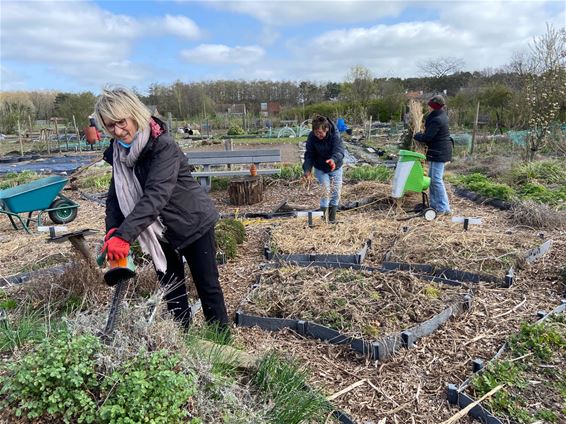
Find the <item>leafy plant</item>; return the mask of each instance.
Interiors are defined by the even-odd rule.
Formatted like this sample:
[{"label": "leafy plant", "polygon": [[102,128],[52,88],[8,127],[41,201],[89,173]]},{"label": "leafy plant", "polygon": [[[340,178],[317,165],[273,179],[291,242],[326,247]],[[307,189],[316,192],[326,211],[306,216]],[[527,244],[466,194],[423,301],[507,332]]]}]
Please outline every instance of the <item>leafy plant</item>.
[{"label": "leafy plant", "polygon": [[82,182],[81,185],[84,188],[91,188],[97,190],[107,190],[110,184],[112,176],[113,175],[109,172],[101,175],[94,175],[86,177]]},{"label": "leafy plant", "polygon": [[238,125],[234,125],[230,127],[227,132],[227,135],[243,135],[245,134],[245,130],[241,127]]},{"label": "leafy plant", "polygon": [[496,198],[504,200],[511,200],[515,195],[515,191],[508,185],[493,182],[481,173],[474,173],[472,174],[455,177],[451,177],[450,180],[456,185],[465,187],[465,188],[489,198]]},{"label": "leafy plant", "polygon": [[0,393],[4,398],[0,403],[2,407],[13,406],[17,417],[24,415],[31,420],[47,414],[68,423],[73,422],[94,422],[96,415],[96,403],[91,391],[95,389],[98,384],[96,376],[94,355],[99,345],[98,339],[92,336],[83,336],[72,339],[66,332],[61,332],[44,341],[34,350],[19,361],[7,364],[7,374],[0,374]]},{"label": "leafy plant", "polygon": [[197,423],[197,420],[186,420],[189,413],[185,407],[188,401],[196,392],[196,376],[180,369],[180,358],[165,351],[161,351],[150,354],[140,354],[120,370],[115,371],[103,381],[101,389],[101,397],[107,399],[99,410],[101,421],[111,423],[135,423],[142,422],[163,423]]},{"label": "leafy plant", "polygon": [[533,324],[523,323],[518,334],[510,338],[509,343],[510,350],[519,355],[523,355],[532,352],[538,358],[542,360],[548,360],[552,357],[553,353],[559,349],[564,349],[566,346],[566,339],[555,329],[550,326],[542,324]]},{"label": "leafy plant", "polygon": [[276,179],[281,179],[289,181],[294,181],[299,179],[303,176],[304,172],[301,164],[283,164],[280,169],[281,170],[280,174],[275,174],[270,177]]},{"label": "leafy plant", "polygon": [[40,175],[35,172],[26,170],[21,172],[13,173],[8,173],[0,179],[0,189],[4,189],[9,188],[35,180],[41,177]]}]

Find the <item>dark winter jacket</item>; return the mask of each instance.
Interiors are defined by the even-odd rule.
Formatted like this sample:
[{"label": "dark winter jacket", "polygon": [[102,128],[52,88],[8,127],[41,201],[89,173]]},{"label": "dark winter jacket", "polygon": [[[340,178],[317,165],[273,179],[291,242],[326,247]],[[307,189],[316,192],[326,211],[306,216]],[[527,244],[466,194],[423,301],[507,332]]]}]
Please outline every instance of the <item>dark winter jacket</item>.
[{"label": "dark winter jacket", "polygon": [[425,132],[415,134],[414,136],[415,140],[425,143],[428,147],[426,156],[428,161],[437,162],[446,162],[451,161],[453,144],[449,131],[447,112],[443,109],[438,110],[433,110],[427,117],[425,121]]},{"label": "dark winter jacket", "polygon": [[344,151],[343,143],[339,133],[335,125],[331,120],[327,118],[330,128],[325,138],[319,141],[312,130],[307,139],[303,167],[304,172],[311,172],[313,166],[318,169],[326,173],[330,172],[330,165],[325,162],[331,158],[336,164],[335,171],[343,165]]},{"label": "dark winter jacket", "polygon": [[[199,183],[191,175],[187,159],[175,141],[167,132],[164,123],[153,117],[164,131],[156,138],[150,135],[149,141],[137,160],[134,170],[143,190],[143,194],[130,214],[125,219],[120,209],[116,195],[113,177],[112,178],[106,203],[106,230],[117,227],[115,234],[131,243],[153,222],[159,217],[166,228],[164,235],[168,242],[176,249],[182,249],[198,239],[210,230],[219,217],[213,203]],[[113,141],[103,155],[104,160],[112,165],[113,157]]]}]

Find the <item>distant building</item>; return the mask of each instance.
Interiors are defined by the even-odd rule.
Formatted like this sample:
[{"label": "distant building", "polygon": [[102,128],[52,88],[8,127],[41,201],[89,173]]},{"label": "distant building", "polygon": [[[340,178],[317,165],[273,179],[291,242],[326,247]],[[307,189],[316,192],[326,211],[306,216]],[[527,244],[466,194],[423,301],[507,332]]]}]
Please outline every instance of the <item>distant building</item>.
[{"label": "distant building", "polygon": [[281,111],[281,106],[279,102],[273,101],[269,101],[271,102],[262,102],[260,105],[260,114],[263,116],[274,116],[278,115]]},{"label": "distant building", "polygon": [[242,103],[243,104],[218,104],[215,109],[216,114],[225,114],[233,116],[241,116],[246,115],[246,105]]}]

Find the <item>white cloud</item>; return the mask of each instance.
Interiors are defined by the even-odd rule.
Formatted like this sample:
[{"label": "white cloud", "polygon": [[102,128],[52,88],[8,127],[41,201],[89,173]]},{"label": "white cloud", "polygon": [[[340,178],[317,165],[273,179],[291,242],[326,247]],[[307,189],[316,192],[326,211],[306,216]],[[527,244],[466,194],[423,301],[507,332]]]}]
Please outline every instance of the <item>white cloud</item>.
[{"label": "white cloud", "polygon": [[276,26],[296,25],[311,22],[349,23],[367,21],[389,16],[396,16],[403,10],[408,2],[398,0],[394,1],[366,0],[311,0],[307,1],[285,0],[275,0],[265,1],[251,0],[229,1],[205,0],[204,3],[218,9],[227,10],[249,15],[266,24]]},{"label": "white cloud", "polygon": [[247,65],[261,60],[265,53],[264,49],[258,46],[241,46],[231,47],[220,44],[203,44],[191,49],[186,49],[181,51],[181,57],[189,62],[203,64],[230,64]]},{"label": "white cloud", "polygon": [[5,66],[0,65],[0,91],[13,91],[18,90],[25,89],[26,77],[23,75]]},{"label": "white cloud", "polygon": [[167,14],[164,19],[163,29],[170,33],[184,38],[191,39],[197,39],[201,37],[201,32],[198,26],[190,19],[184,16],[173,16]]}]

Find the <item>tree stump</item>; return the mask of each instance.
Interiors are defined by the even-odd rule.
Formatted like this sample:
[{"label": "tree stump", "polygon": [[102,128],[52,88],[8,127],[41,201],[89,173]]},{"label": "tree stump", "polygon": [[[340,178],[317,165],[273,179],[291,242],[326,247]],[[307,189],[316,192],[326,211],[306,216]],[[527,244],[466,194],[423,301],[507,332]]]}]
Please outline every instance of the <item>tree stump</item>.
[{"label": "tree stump", "polygon": [[245,177],[234,178],[230,183],[228,190],[231,204],[236,206],[245,205],[251,205],[262,201],[263,197],[263,185],[261,176],[243,176]]}]

